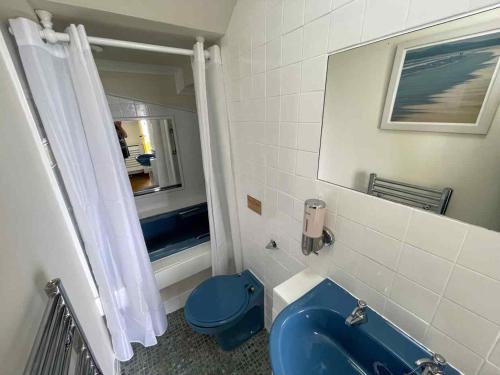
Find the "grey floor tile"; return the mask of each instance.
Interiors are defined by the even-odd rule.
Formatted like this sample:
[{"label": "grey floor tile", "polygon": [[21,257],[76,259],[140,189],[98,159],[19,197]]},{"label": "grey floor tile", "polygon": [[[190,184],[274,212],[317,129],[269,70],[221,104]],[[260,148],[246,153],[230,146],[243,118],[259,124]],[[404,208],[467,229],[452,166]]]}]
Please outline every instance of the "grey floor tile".
[{"label": "grey floor tile", "polygon": [[271,375],[271,370],[268,352],[268,333],[263,330],[233,351],[225,352],[219,348],[212,337],[194,332],[185,321],[183,309],[168,315],[168,328],[166,333],[158,339],[158,344],[152,347],[146,348],[139,344],[133,344],[134,356],[130,361],[122,363],[122,375],[261,375]]}]

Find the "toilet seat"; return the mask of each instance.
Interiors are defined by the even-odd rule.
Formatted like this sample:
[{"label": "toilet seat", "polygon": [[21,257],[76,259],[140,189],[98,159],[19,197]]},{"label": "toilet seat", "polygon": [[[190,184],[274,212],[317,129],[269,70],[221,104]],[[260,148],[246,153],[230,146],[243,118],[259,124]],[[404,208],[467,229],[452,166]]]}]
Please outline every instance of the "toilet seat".
[{"label": "toilet seat", "polygon": [[242,312],[244,312],[249,303],[250,295],[244,282],[244,279],[239,275],[224,275],[220,276],[215,276],[205,281],[193,290],[186,303],[185,308],[185,315],[187,320],[192,324],[196,326],[209,328],[226,324],[239,317]]}]

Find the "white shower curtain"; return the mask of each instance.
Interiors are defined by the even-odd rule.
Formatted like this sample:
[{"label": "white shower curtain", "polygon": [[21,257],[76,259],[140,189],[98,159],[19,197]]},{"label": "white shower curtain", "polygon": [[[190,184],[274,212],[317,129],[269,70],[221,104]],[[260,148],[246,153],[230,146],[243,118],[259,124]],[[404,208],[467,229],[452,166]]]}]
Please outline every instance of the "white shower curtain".
[{"label": "white shower curtain", "polygon": [[30,88],[38,111],[57,161],[98,287],[100,296],[117,360],[124,361],[130,359],[133,354],[130,342],[139,342],[146,346],[157,344],[156,336],[165,332],[167,325],[165,313],[149,260],[124,162],[118,143],[113,121],[91,52],[83,26],[72,25],[67,29],[71,42],[62,44],[50,44],[40,40],[40,26],[29,20],[20,18],[10,21]]},{"label": "white shower curtain", "polygon": [[242,267],[240,233],[237,215],[236,196],[231,161],[230,139],[228,115],[224,90],[222,66],[219,46],[213,46],[209,49],[210,55],[209,61],[205,63],[203,41],[198,41],[194,47],[194,55],[192,63],[203,160],[203,165],[209,213],[212,259],[212,273],[215,275],[241,272]]}]

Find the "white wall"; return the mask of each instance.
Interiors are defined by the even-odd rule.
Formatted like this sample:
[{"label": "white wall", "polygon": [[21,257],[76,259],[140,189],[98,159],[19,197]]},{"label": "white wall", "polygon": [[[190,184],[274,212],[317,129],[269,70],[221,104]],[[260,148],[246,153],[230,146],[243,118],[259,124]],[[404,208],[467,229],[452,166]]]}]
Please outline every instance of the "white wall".
[{"label": "white wall", "polygon": [[22,94],[20,84],[4,43],[4,38],[0,36],[0,155],[0,172],[0,236],[2,244],[0,255],[0,298],[2,302],[0,325],[0,373],[7,375],[16,375],[22,373],[32,346],[47,300],[43,290],[46,282],[53,278],[61,278],[89,341],[105,374],[114,374],[114,357],[107,329],[94,301],[96,294],[81,249],[59,190],[43,150],[34,121],[29,112],[28,104]]},{"label": "white wall", "polygon": [[235,0],[219,0],[211,2],[209,7],[206,0],[191,0],[187,1],[171,0],[150,0],[142,2],[113,0],[102,1],[98,0],[50,0],[41,2],[36,0],[32,2],[39,6],[44,5],[47,10],[55,10],[56,14],[61,13],[77,17],[97,12],[105,19],[114,21],[118,15],[127,16],[148,21],[154,25],[151,21],[166,24],[162,27],[174,30],[178,33],[188,33],[188,29],[200,30],[221,35],[224,31],[230,17]]},{"label": "white wall", "polygon": [[110,95],[129,98],[133,98],[139,101],[188,110],[189,111],[196,111],[195,99],[194,95],[177,95],[174,75],[145,74],[114,71],[107,71],[99,70],[99,75],[101,79],[105,92]]},{"label": "white wall", "polygon": [[[272,288],[308,265],[321,274],[329,276],[434,350],[439,351],[467,374],[500,375],[500,301],[494,297],[500,294],[500,234],[378,199],[316,180],[327,53],[388,34],[469,11],[496,2],[477,0],[259,0],[251,1],[239,0],[236,6],[227,33],[221,41],[228,97],[231,107],[231,131],[239,204],[239,214],[245,266],[252,269],[266,285],[266,319],[269,327],[271,312]],[[303,201],[312,197],[324,198],[329,206],[328,224],[337,236],[336,246],[316,256],[303,257],[300,250]],[[263,216],[258,216],[246,208],[246,193],[263,201]],[[277,240],[280,250],[269,252],[264,247],[271,237]]]},{"label": "white wall", "polygon": [[177,135],[179,156],[182,167],[183,183],[182,188],[153,193],[135,197],[136,205],[140,218],[174,210],[196,204],[206,202],[206,198],[198,123],[195,112],[181,110],[174,108],[161,106],[108,95],[108,101],[114,119],[144,117],[155,117],[168,116],[174,119]]},{"label": "white wall", "polygon": [[365,192],[368,187],[369,174],[374,172],[383,177],[429,187],[453,187],[453,194],[445,216],[500,231],[500,167],[500,110],[496,115],[487,135],[404,131],[390,131],[378,128],[380,121],[397,45],[406,42],[434,35],[450,38],[495,29],[498,25],[500,10],[484,13],[410,33],[329,56],[319,171],[318,175],[320,179]]}]

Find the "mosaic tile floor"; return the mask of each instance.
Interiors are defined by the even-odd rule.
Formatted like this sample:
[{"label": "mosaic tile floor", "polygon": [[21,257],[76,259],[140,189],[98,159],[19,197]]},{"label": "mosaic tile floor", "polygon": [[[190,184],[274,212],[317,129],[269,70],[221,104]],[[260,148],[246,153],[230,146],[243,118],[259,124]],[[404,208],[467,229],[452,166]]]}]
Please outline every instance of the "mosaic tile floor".
[{"label": "mosaic tile floor", "polygon": [[225,352],[217,346],[214,339],[208,336],[195,333],[184,320],[184,313],[182,309],[168,315],[168,331],[158,339],[159,343],[153,347],[145,348],[139,344],[133,345],[135,355],[130,361],[122,363],[121,368],[122,375],[263,375],[271,375],[271,370],[268,353],[268,333],[264,329],[238,348],[230,352]]}]

